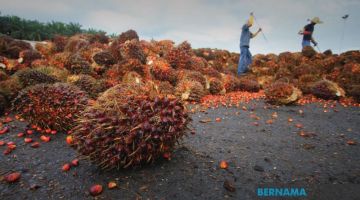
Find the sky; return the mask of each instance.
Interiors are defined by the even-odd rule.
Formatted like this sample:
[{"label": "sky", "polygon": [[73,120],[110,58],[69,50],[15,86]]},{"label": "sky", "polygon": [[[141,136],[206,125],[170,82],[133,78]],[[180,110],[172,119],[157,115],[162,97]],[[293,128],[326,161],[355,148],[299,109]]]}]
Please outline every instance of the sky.
[{"label": "sky", "polygon": [[[193,48],[213,48],[224,49],[234,52],[239,52],[239,40],[242,26],[248,18],[250,12],[254,12],[257,21],[251,29],[254,33],[260,26],[263,30],[264,35],[260,34],[255,38],[251,40],[250,49],[253,54],[264,53],[278,53],[286,51],[296,52],[301,50],[301,36],[296,33],[308,23],[307,19],[317,16],[325,23],[316,26],[313,36],[318,43],[318,47],[322,51],[329,49],[335,52],[360,49],[360,0],[232,0],[106,0],[0,0],[0,10],[3,15],[16,15],[24,18],[45,22],[56,21],[80,23],[85,28],[92,28],[104,30],[108,33],[120,33],[130,29],[136,30],[141,39],[149,40],[153,39],[157,40],[170,39],[178,43],[186,40],[191,43]],[[341,17],[346,14],[350,14],[349,18],[345,22]]]}]

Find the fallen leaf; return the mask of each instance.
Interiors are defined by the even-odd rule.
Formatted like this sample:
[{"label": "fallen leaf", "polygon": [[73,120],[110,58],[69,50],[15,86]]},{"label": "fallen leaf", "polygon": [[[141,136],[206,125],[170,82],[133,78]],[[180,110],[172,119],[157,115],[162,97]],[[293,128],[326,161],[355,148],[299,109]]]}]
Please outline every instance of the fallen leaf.
[{"label": "fallen leaf", "polygon": [[100,194],[101,194],[103,189],[101,185],[97,184],[95,185],[93,185],[90,189],[90,193],[92,196],[96,196]]},{"label": "fallen leaf", "polygon": [[209,118],[204,118],[206,119],[201,119],[200,122],[203,123],[207,123],[213,121]]}]

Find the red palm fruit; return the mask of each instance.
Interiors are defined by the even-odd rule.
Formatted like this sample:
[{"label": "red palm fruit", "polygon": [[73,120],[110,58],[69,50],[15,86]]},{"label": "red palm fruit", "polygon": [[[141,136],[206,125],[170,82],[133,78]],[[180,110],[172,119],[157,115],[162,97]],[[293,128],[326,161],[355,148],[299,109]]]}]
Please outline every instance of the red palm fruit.
[{"label": "red palm fruit", "polygon": [[69,171],[71,167],[72,166],[68,163],[64,164],[62,167],[62,171]]},{"label": "red palm fruit", "polygon": [[90,194],[93,196],[97,196],[101,194],[103,190],[102,186],[98,184],[97,185],[93,185],[90,189]]},{"label": "red palm fruit", "polygon": [[18,181],[20,179],[21,175],[19,172],[16,172],[9,174],[4,177],[4,180],[9,183],[12,183]]},{"label": "red palm fruit", "polygon": [[31,143],[33,141],[32,138],[24,138],[24,142],[27,143]]}]

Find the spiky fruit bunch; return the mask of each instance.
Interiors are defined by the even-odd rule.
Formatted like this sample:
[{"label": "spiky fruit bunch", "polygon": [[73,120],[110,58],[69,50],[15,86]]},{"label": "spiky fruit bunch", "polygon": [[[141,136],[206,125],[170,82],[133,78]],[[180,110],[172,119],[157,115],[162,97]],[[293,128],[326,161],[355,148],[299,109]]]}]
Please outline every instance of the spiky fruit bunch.
[{"label": "spiky fruit bunch", "polygon": [[82,90],[86,92],[91,98],[96,98],[99,94],[100,93],[105,91],[106,89],[105,85],[103,85],[96,80],[96,79],[89,75],[85,75],[81,74],[82,75],[73,75],[68,77],[67,80],[68,82],[73,84],[78,87]]},{"label": "spiky fruit bunch", "polygon": [[109,43],[109,39],[110,40],[108,36],[107,36],[103,33],[100,33],[96,34],[90,34],[88,38],[90,39],[88,39],[91,44],[94,43],[106,44]]},{"label": "spiky fruit bunch", "polygon": [[143,83],[142,78],[138,73],[134,72],[128,72],[123,76],[122,81],[123,82],[127,84],[141,84]]},{"label": "spiky fruit bunch", "polygon": [[104,66],[104,65],[106,66],[110,66],[116,63],[116,60],[115,59],[110,52],[106,51],[102,51],[97,53],[93,56],[93,60],[98,64]]},{"label": "spiky fruit bunch", "polygon": [[196,71],[200,71],[200,70],[205,68],[205,66],[206,68],[208,64],[207,62],[204,58],[195,56],[192,56],[191,59],[191,69],[195,70]]},{"label": "spiky fruit bunch", "polygon": [[203,74],[197,71],[185,70],[180,70],[178,74],[178,79],[181,80],[185,79],[191,81],[196,81],[202,84],[205,89],[206,86],[206,80],[205,76],[201,75]]},{"label": "spiky fruit bunch", "polygon": [[53,77],[41,72],[34,69],[30,69],[29,68],[18,71],[17,73],[14,74],[17,75],[19,77],[19,81],[20,81],[23,87],[26,87],[38,84],[45,83],[54,83],[58,81],[57,79]]},{"label": "spiky fruit bunch", "polygon": [[135,31],[131,29],[127,31],[122,33],[118,36],[118,39],[117,39],[120,44],[127,42],[125,41],[135,40],[139,41],[139,37],[136,31]]},{"label": "spiky fruit bunch", "polygon": [[17,59],[18,57],[20,52],[24,50],[28,50],[32,49],[31,45],[27,42],[26,42],[19,40],[14,40],[13,38],[6,36],[1,36],[0,41],[0,55],[3,56],[8,57],[6,58]]},{"label": "spiky fruit bunch", "polygon": [[200,72],[203,73],[203,74],[208,76],[217,78],[221,79],[222,77],[221,73],[220,73],[212,67],[210,66],[207,67],[202,69],[201,68]]},{"label": "spiky fruit bunch", "polygon": [[236,90],[252,92],[258,92],[260,90],[260,86],[258,82],[255,79],[243,78],[238,80],[236,84]]},{"label": "spiky fruit bunch", "polygon": [[53,42],[55,46],[54,50],[56,51],[54,52],[60,52],[64,51],[66,45],[68,40],[68,38],[64,36],[59,35],[55,35],[53,39],[52,38],[52,42]]},{"label": "spiky fruit bunch", "polygon": [[170,50],[165,56],[165,58],[173,68],[178,69],[191,69],[191,59],[192,55],[189,48],[187,44],[186,43]]},{"label": "spiky fruit bunch", "polygon": [[119,49],[121,56],[124,59],[136,59],[140,60],[144,65],[146,61],[146,57],[144,51],[143,51],[139,41],[135,40],[130,40],[132,41],[127,41],[124,43],[120,44]]},{"label": "spiky fruit bunch", "polygon": [[316,55],[316,51],[310,46],[305,46],[302,50],[302,55],[308,58],[311,58],[315,56]]},{"label": "spiky fruit bunch", "polygon": [[297,87],[305,94],[307,94],[311,93],[311,88],[314,83],[320,80],[320,77],[316,75],[310,74],[305,74],[299,77]]},{"label": "spiky fruit bunch", "polygon": [[8,108],[8,103],[9,103],[5,95],[4,95],[0,93],[0,116],[2,116],[7,108]]},{"label": "spiky fruit bunch", "polygon": [[196,81],[182,80],[177,85],[175,89],[175,95],[182,100],[192,101],[199,102],[201,99],[205,94],[204,88],[200,83]]},{"label": "spiky fruit bunch", "polygon": [[201,57],[207,60],[207,61],[212,60],[216,59],[215,58],[214,50],[207,48],[202,48],[194,50],[195,55],[199,57]]},{"label": "spiky fruit bunch", "polygon": [[311,93],[320,98],[327,99],[338,99],[345,96],[345,91],[334,82],[326,80],[322,80],[313,84],[311,88]]},{"label": "spiky fruit bunch", "polygon": [[178,79],[176,71],[174,70],[166,60],[162,59],[157,59],[153,61],[151,61],[148,63],[150,66],[150,71],[153,76],[156,80],[165,81],[167,81],[174,86],[176,85]]},{"label": "spiky fruit bunch", "polygon": [[65,64],[65,68],[69,70],[71,73],[76,74],[91,74],[92,72],[89,62],[86,61],[81,55],[76,53],[69,56]]},{"label": "spiky fruit bunch", "polygon": [[307,64],[301,64],[301,65],[294,67],[292,71],[295,78],[298,78],[303,75],[310,74],[316,75],[320,73],[319,69],[315,66]]},{"label": "spiky fruit bunch", "polygon": [[222,80],[224,87],[226,90],[226,92],[232,92],[236,90],[238,80],[235,76],[231,75],[228,75],[222,74]]},{"label": "spiky fruit bunch", "polygon": [[263,75],[265,76],[261,76],[257,77],[257,82],[258,82],[262,89],[266,88],[271,85],[274,82],[274,78],[275,77],[271,76]]},{"label": "spiky fruit bunch", "polygon": [[1,93],[10,101],[17,96],[18,92],[22,89],[22,85],[19,80],[19,77],[15,76],[11,76],[10,78],[4,81],[0,81],[0,93]]},{"label": "spiky fruit bunch", "polygon": [[87,40],[87,36],[83,34],[78,34],[73,36],[68,39],[66,44],[64,48],[64,51],[71,52],[71,53],[75,53],[82,49],[83,48],[87,47],[89,45],[89,41]]},{"label": "spiky fruit bunch", "polygon": [[286,83],[282,82],[276,82],[264,90],[266,99],[269,103],[276,104],[290,104],[296,102],[302,95],[301,91],[295,87],[291,84]]},{"label": "spiky fruit bunch", "polygon": [[[189,119],[184,107],[177,99],[159,98],[152,99],[147,96],[132,96],[126,96],[126,101],[114,99],[109,99],[105,102],[116,102],[116,109],[110,109],[106,103],[104,104],[98,102],[93,106],[87,108],[79,119],[79,125],[72,130],[74,139],[74,143],[73,147],[81,154],[90,158],[90,160],[102,169],[125,168],[139,167],[146,164],[152,163],[160,157],[164,157],[168,158],[173,150],[175,145],[184,135]],[[117,93],[111,97],[121,96]]]},{"label": "spiky fruit bunch", "polygon": [[350,86],[348,90],[346,91],[348,95],[353,97],[357,102],[360,102],[360,85],[358,84],[359,85],[354,85]]},{"label": "spiky fruit bunch", "polygon": [[61,82],[62,82],[66,81],[67,77],[68,77],[69,73],[65,68],[60,68],[49,66],[43,66],[39,67],[33,68],[35,70],[45,74],[49,76],[53,77]]},{"label": "spiky fruit bunch", "polygon": [[6,73],[5,71],[0,69],[0,81],[3,81],[8,79],[9,77]]},{"label": "spiky fruit bunch", "polygon": [[42,57],[40,53],[38,51],[32,50],[24,50],[19,53],[19,62],[24,64],[28,66],[34,61],[34,60],[39,59]]},{"label": "spiky fruit bunch", "polygon": [[82,91],[78,88],[69,84],[63,83],[56,83],[54,84],[40,84],[23,89],[13,101],[12,106],[13,110],[29,121],[31,123],[44,128],[49,128],[61,131],[65,131],[68,130],[74,126],[74,119],[76,119],[79,113],[84,109],[88,102],[88,98],[85,92]]},{"label": "spiky fruit bunch", "polygon": [[49,41],[45,42],[37,42],[35,45],[35,49],[41,54],[46,57],[47,57],[55,53],[55,44],[52,42]]},{"label": "spiky fruit bunch", "polygon": [[174,95],[175,88],[167,81],[160,81],[157,85],[158,92],[163,95]]},{"label": "spiky fruit bunch", "polygon": [[276,80],[284,78],[289,78],[287,79],[291,80],[293,75],[289,69],[282,67],[280,68],[279,68],[275,75],[275,78]]},{"label": "spiky fruit bunch", "polygon": [[209,83],[209,92],[214,95],[218,94],[225,93],[225,90],[222,83],[220,79],[216,78],[210,78]]},{"label": "spiky fruit bunch", "polygon": [[170,50],[174,48],[174,44],[175,44],[173,41],[169,40],[162,40],[155,42],[156,46],[156,47],[160,49],[159,55],[162,56],[166,55]]}]

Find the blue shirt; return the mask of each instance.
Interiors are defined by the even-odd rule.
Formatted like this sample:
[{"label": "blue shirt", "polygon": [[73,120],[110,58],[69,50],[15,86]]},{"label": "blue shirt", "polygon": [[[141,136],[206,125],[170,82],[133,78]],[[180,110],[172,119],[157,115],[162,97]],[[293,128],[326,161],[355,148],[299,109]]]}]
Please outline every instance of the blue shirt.
[{"label": "blue shirt", "polygon": [[242,28],[242,30],[240,40],[240,47],[245,46],[249,47],[250,39],[252,34],[251,33],[249,29],[249,26],[246,24],[244,24]]}]

